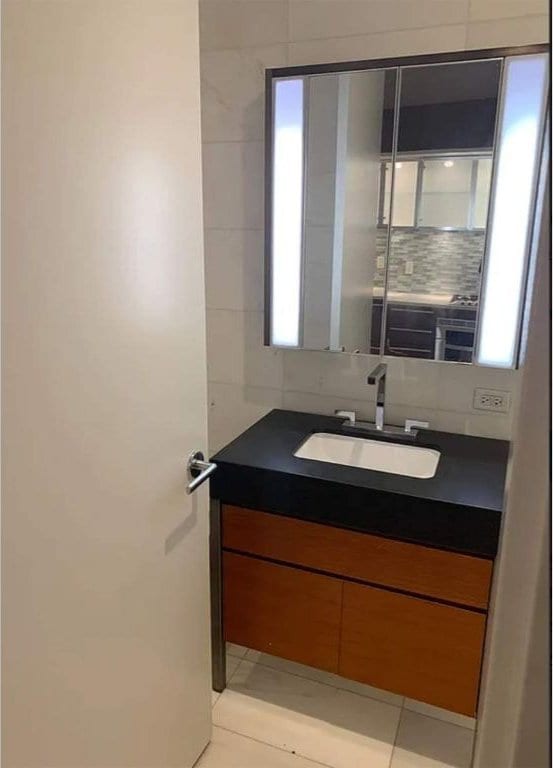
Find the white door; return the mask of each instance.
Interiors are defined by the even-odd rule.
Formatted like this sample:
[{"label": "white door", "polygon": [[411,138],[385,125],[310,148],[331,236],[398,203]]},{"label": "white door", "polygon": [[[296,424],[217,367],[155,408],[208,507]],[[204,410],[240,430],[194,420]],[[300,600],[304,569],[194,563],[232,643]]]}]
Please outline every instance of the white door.
[{"label": "white door", "polygon": [[208,493],[206,484],[192,496],[186,496],[185,461],[193,449],[206,450],[206,377],[203,278],[197,3],[193,0],[4,0],[2,21],[3,493],[2,768],[120,768],[192,766],[210,737],[210,684],[208,582]]}]

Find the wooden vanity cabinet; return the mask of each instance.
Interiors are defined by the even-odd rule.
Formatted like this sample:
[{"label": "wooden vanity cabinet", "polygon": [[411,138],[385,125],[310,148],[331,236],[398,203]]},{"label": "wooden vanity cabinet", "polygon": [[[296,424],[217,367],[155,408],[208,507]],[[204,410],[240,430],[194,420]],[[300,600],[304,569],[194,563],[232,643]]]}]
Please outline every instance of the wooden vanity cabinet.
[{"label": "wooden vanity cabinet", "polygon": [[487,608],[493,561],[223,504],[222,515],[224,632],[228,641],[342,675],[345,677],[473,717],[476,712]]}]

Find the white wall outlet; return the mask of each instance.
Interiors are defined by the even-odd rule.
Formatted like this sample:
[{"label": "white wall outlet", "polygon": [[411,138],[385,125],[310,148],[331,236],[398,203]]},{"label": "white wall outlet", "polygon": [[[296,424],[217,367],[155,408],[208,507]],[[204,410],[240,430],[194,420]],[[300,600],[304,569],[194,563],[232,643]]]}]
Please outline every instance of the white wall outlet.
[{"label": "white wall outlet", "polygon": [[414,271],[414,264],[412,260],[407,260],[409,261],[405,261],[404,270],[405,274],[408,275],[412,275]]},{"label": "white wall outlet", "polygon": [[384,256],[381,256],[377,257],[377,268],[379,269],[383,269],[385,266],[385,258]]},{"label": "white wall outlet", "polygon": [[480,388],[476,388],[474,392],[473,408],[480,410],[484,410],[505,413],[509,412],[510,404],[510,392],[498,390],[491,390]]}]

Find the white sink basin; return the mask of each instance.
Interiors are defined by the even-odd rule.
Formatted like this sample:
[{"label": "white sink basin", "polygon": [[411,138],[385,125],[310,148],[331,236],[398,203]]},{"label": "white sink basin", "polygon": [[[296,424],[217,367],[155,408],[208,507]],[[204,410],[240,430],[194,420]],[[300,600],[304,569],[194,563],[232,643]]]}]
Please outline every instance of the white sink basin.
[{"label": "white sink basin", "polygon": [[428,479],[435,476],[440,457],[440,452],[430,448],[386,442],[378,440],[325,433],[314,433],[300,445],[293,455],[299,458],[308,459],[344,465],[411,477]]}]

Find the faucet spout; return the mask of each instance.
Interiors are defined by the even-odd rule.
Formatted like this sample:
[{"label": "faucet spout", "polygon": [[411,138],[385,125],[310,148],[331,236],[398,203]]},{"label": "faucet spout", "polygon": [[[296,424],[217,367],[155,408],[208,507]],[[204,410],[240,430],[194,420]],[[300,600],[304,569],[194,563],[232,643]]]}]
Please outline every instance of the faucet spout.
[{"label": "faucet spout", "polygon": [[381,363],[367,376],[367,383],[370,385],[377,385],[376,412],[375,421],[376,429],[382,431],[384,428],[385,390],[386,380],[387,364]]},{"label": "faucet spout", "polygon": [[381,363],[368,375],[367,382],[369,385],[373,385],[377,383],[381,378],[385,378],[387,370],[387,366],[385,363]]}]

